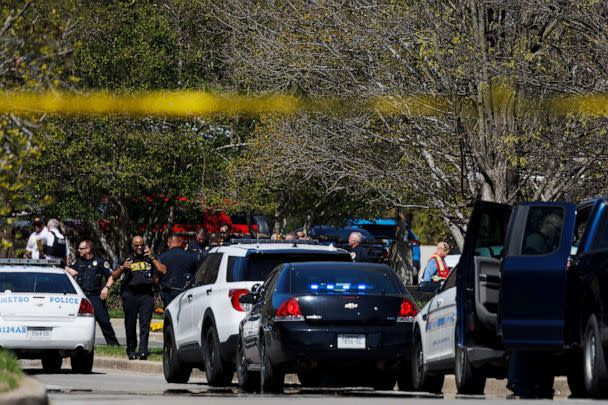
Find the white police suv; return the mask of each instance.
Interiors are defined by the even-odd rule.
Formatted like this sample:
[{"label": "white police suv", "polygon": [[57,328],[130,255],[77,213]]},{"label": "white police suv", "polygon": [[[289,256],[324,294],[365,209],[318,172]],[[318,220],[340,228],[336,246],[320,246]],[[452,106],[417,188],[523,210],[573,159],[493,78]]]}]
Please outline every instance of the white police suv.
[{"label": "white police suv", "polygon": [[72,370],[77,373],[91,373],[94,356],[95,322],[93,307],[75,281],[61,268],[57,266],[60,262],[49,260],[0,259],[0,348],[12,351],[19,358],[42,360],[43,370],[51,372],[60,370],[64,357],[70,357]]},{"label": "white police suv", "polygon": [[193,367],[205,369],[207,381],[211,386],[223,386],[231,383],[235,367],[236,348],[239,335],[239,324],[244,317],[246,310],[239,301],[240,296],[248,293],[254,284],[263,282],[275,267],[285,262],[328,261],[353,261],[347,251],[330,246],[320,246],[317,241],[234,240],[232,245],[213,248],[203,263],[199,266],[195,278],[195,286],[176,297],[165,309],[163,364],[165,378],[168,382],[183,383],[188,381]]}]

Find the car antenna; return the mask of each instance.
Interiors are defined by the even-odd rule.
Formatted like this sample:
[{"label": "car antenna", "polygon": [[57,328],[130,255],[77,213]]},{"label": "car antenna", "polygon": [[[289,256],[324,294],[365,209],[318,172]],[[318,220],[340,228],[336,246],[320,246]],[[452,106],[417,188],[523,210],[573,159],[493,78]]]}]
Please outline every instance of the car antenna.
[{"label": "car antenna", "polygon": [[259,249],[259,231],[257,231],[256,234],[256,249]]}]

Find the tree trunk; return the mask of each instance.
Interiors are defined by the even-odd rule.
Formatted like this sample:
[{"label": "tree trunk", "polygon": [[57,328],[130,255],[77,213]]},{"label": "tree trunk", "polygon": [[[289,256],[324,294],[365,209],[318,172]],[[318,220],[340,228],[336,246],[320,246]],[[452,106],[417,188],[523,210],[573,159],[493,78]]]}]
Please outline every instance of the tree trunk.
[{"label": "tree trunk", "polygon": [[103,232],[99,226],[98,222],[94,220],[89,220],[88,223],[99,242],[101,249],[105,254],[107,258],[109,258],[113,266],[114,267],[118,265],[119,258],[116,251],[112,248],[106,237]]},{"label": "tree trunk", "polygon": [[393,268],[395,272],[405,284],[410,285],[414,283],[414,268],[412,258],[412,253],[410,243],[407,237],[408,226],[412,226],[408,222],[408,217],[404,208],[397,209],[397,221],[396,238],[390,247],[389,254],[389,265]]}]

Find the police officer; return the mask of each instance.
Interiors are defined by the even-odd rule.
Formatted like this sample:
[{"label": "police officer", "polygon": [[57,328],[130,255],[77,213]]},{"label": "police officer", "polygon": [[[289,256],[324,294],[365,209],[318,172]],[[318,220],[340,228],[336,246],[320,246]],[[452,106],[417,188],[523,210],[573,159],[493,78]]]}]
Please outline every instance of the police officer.
[{"label": "police officer", "polygon": [[108,262],[93,254],[93,243],[89,240],[84,240],[80,242],[78,249],[79,257],[71,263],[71,267],[66,267],[66,271],[75,278],[77,282],[84,292],[94,308],[95,318],[99,325],[106,341],[108,345],[114,345],[118,346],[119,344],[112,326],[105,302],[113,282],[111,267]]},{"label": "police officer", "polygon": [[[123,262],[112,274],[114,280],[121,278],[121,292],[125,317],[125,326],[127,342],[127,353],[129,360],[141,359],[146,360],[149,354],[148,349],[148,341],[151,321],[154,308],[154,281],[158,267],[162,265],[149,247],[145,246],[143,238],[136,235],[132,240],[132,253],[127,256]],[[136,324],[139,316],[140,333],[139,352],[137,352],[137,341]]]},{"label": "police officer", "polygon": [[348,242],[350,254],[354,262],[365,262],[369,261],[368,253],[367,249],[363,246],[361,244],[363,237],[362,233],[358,232],[352,232],[349,236]]},{"label": "police officer", "polygon": [[195,253],[198,257],[199,262],[201,262],[205,259],[208,254],[208,246],[206,246],[207,238],[207,233],[205,228],[202,227],[197,230],[196,239],[189,241],[188,246],[187,244],[186,250],[190,252]]},{"label": "police officer", "polygon": [[180,249],[181,239],[178,235],[173,235],[168,238],[167,245],[170,249],[159,256],[159,260],[163,265],[158,267],[160,275],[160,279],[163,302],[166,308],[173,299],[182,292],[189,287],[191,281],[194,280],[194,276],[198,266],[199,260],[198,254]]}]

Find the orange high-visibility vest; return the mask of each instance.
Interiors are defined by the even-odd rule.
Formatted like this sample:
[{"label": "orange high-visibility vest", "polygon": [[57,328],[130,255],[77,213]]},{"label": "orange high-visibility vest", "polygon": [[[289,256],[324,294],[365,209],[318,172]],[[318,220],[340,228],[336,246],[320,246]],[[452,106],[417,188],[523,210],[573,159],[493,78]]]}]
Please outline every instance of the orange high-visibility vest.
[{"label": "orange high-visibility vest", "polygon": [[445,262],[442,257],[441,257],[437,254],[433,254],[430,259],[435,259],[437,266],[438,271],[437,272],[437,276],[443,279],[447,278],[449,274],[449,270]]}]

